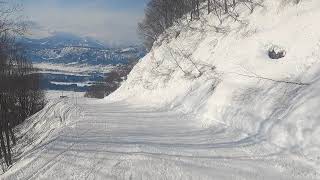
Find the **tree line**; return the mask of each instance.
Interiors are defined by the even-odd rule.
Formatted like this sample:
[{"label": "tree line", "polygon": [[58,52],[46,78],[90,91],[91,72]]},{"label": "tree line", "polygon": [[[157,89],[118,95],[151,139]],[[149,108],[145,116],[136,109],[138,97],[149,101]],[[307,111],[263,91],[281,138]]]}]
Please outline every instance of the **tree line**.
[{"label": "tree line", "polygon": [[138,31],[144,42],[145,47],[150,50],[153,44],[157,39],[165,30],[173,25],[175,21],[176,21],[185,15],[190,15],[190,20],[200,19],[200,13],[202,8],[206,8],[208,14],[212,13],[216,16],[220,17],[224,14],[228,15],[236,19],[238,15],[237,14],[235,9],[237,5],[241,3],[247,7],[253,12],[254,7],[261,4],[261,0],[151,0],[147,5],[145,9],[145,15],[143,20],[138,25]]},{"label": "tree line", "polygon": [[25,26],[23,23],[19,23],[16,19],[10,19],[10,17],[15,17],[14,12],[17,11],[16,7],[8,7],[8,2],[2,2],[0,5],[0,163],[4,162],[7,167],[12,165],[12,148],[16,143],[16,139],[14,131],[14,127],[22,123],[27,118],[43,108],[45,102],[44,93],[39,89],[40,75],[35,73],[35,70],[27,57],[26,57],[25,52],[21,46],[14,40],[17,35],[22,35],[25,31]]},{"label": "tree line", "polygon": [[100,82],[93,85],[89,87],[89,88],[85,94],[85,97],[92,98],[96,98],[101,99],[109,95],[118,89],[123,81],[126,80],[128,75],[131,71],[138,61],[136,60],[129,60],[128,64],[116,66],[111,72],[105,74],[104,82]]}]

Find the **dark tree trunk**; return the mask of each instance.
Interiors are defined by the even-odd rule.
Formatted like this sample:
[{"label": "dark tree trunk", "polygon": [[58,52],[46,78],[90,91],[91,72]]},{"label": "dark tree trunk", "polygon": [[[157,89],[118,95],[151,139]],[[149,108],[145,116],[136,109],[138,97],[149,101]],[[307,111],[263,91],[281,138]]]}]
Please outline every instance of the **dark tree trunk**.
[{"label": "dark tree trunk", "polygon": [[199,4],[200,4],[199,0],[196,1],[197,4],[196,5],[197,17],[199,18],[200,17],[200,13]]},{"label": "dark tree trunk", "polygon": [[11,148],[10,140],[9,131],[7,127],[5,130],[6,139],[7,147],[7,151],[8,161],[9,165],[12,165],[12,161]]},{"label": "dark tree trunk", "polygon": [[3,129],[1,126],[0,133],[0,137],[1,151],[2,149],[4,159],[7,166],[9,166],[9,164],[7,152],[5,145],[3,134]]},{"label": "dark tree trunk", "polygon": [[224,6],[226,15],[228,12],[228,7],[227,0],[224,0]]}]

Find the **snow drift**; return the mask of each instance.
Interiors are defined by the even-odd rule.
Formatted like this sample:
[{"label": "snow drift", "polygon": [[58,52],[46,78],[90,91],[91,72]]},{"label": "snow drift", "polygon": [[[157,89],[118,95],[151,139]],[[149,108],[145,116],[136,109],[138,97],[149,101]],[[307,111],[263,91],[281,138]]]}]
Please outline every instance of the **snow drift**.
[{"label": "snow drift", "polygon": [[[17,144],[18,145],[14,146],[13,153],[14,158],[19,161],[20,164],[25,164],[28,162],[32,161],[32,159],[24,159],[25,156],[30,153],[35,151],[37,147],[45,144],[56,138],[66,125],[71,125],[81,119],[81,114],[79,108],[74,105],[73,102],[68,99],[54,99],[49,102],[43,109],[28,119],[22,124],[15,129],[16,134],[17,138]],[[11,170],[19,169],[21,166],[12,166]]]},{"label": "snow drift", "polygon": [[[109,101],[127,100],[131,103],[178,109],[187,113],[194,113],[199,126],[208,127],[226,126],[239,134],[236,138],[240,143],[249,139],[260,144],[268,143],[268,146],[262,145],[258,151],[264,150],[276,153],[287,153],[307,163],[319,167],[320,163],[320,142],[318,138],[320,134],[320,78],[320,26],[318,22],[320,18],[320,0],[310,0],[302,1],[297,5],[277,0],[266,0],[261,7],[257,7],[252,14],[245,7],[239,6],[237,11],[241,12],[238,21],[227,17],[222,23],[212,14],[207,15],[204,11],[200,20],[189,22],[184,18],[164,33],[154,45],[152,49],[135,67],[124,84],[113,94],[105,99]],[[285,57],[276,60],[268,58],[268,50],[273,46],[279,46],[286,52]]]}]

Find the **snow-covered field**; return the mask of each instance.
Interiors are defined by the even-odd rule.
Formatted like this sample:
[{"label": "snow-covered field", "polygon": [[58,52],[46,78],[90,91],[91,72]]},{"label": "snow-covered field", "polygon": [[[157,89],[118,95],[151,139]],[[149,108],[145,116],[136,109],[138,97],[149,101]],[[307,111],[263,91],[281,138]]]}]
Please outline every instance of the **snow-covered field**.
[{"label": "snow-covered field", "polygon": [[61,91],[49,90],[45,92],[46,98],[46,99],[50,101],[51,100],[59,99],[61,96],[65,96],[69,98],[71,98],[75,100],[76,99],[83,98],[85,94],[85,92],[81,92],[67,91]]},{"label": "snow-covered field", "polygon": [[114,66],[112,65],[98,65],[78,64],[63,64],[43,63],[36,63],[35,62],[34,67],[40,70],[40,73],[56,73],[73,75],[82,76],[97,72],[102,74],[111,72],[114,68]]},{"label": "snow-covered field", "polygon": [[92,81],[80,82],[59,82],[51,81],[52,84],[59,85],[72,85],[74,84],[78,86],[78,87],[82,87],[94,85],[92,84],[96,83]]},{"label": "snow-covered field", "polygon": [[[23,139],[15,150],[21,159],[4,174],[0,177],[4,179],[147,179],[275,179],[320,179],[320,92],[320,27],[318,23],[320,16],[320,0],[306,0],[297,5],[287,4],[277,0],[266,0],[263,7],[259,7],[251,14],[243,7],[239,7],[241,21],[226,20],[220,25],[212,14],[191,23],[183,21],[171,28],[155,44],[150,53],[137,64],[125,83],[115,93],[103,100],[77,99],[72,98],[53,101],[43,110],[29,120],[24,126],[38,128],[28,128],[23,134],[30,139],[31,145],[25,144]],[[268,49],[274,44],[286,50],[286,57],[274,61],[268,57]]]},{"label": "snow-covered field", "polygon": [[70,90],[79,91],[85,91],[91,86],[96,83],[98,83],[104,78],[106,73],[109,73],[117,67],[113,65],[102,65],[68,64],[63,64],[41,63],[35,63],[34,66],[42,76],[43,88],[47,90],[60,90],[62,89],[66,91]]}]

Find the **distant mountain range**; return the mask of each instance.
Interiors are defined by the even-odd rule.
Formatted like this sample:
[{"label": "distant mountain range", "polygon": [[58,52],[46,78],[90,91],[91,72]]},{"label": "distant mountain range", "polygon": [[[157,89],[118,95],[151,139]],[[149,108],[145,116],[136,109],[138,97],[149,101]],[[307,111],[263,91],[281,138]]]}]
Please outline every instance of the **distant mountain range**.
[{"label": "distant mountain range", "polygon": [[40,39],[35,39],[23,37],[18,39],[18,43],[25,47],[27,55],[31,60],[42,75],[42,80],[41,87],[46,90],[59,90],[86,91],[90,86],[96,82],[102,82],[104,78],[110,71],[118,66],[125,66],[133,61],[137,61],[147,53],[142,46],[133,46],[112,48],[107,46],[95,39],[86,37],[81,37],[67,33],[54,33],[52,36]]},{"label": "distant mountain range", "polygon": [[26,49],[28,57],[35,63],[46,63],[73,64],[77,64],[100,65],[108,65],[125,64],[132,60],[137,60],[144,56],[146,52],[142,46],[130,46],[121,48],[117,48],[107,47],[102,43],[92,38],[86,37],[81,37],[68,33],[54,33],[52,36],[40,39],[33,39],[24,37],[19,39],[18,42],[23,45]]}]

